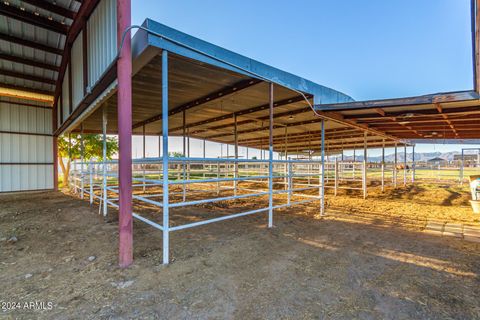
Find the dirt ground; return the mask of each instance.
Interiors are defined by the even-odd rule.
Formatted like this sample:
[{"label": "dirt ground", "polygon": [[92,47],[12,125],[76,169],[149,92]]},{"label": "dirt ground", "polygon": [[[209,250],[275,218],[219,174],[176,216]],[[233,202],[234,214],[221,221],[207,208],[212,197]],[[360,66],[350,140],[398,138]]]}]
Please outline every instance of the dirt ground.
[{"label": "dirt ground", "polygon": [[[328,196],[328,217],[318,217],[318,204],[275,211],[273,229],[266,229],[266,214],[250,216],[171,233],[171,255],[173,262],[167,266],[161,266],[162,233],[138,221],[134,222],[134,265],[124,270],[117,268],[117,226],[115,218],[105,222],[98,214],[98,208],[71,195],[58,192],[0,196],[0,300],[1,304],[0,318],[13,319],[112,319],[353,319],[480,319],[480,244],[452,238],[429,235],[422,232],[428,219],[434,219],[478,225],[478,220],[470,211],[466,188],[447,186],[418,185],[380,193],[371,189],[367,200],[352,192],[342,192],[338,197]],[[196,209],[174,211],[171,216],[174,223],[209,217],[255,205],[251,200]],[[29,302],[37,302],[37,311]]]}]

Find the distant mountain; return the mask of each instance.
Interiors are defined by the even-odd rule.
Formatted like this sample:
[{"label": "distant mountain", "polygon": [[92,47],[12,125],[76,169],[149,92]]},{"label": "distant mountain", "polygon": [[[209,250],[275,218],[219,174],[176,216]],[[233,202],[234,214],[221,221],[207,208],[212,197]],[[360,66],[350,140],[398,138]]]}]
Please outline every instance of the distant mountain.
[{"label": "distant mountain", "polygon": [[[415,161],[425,162],[431,159],[435,158],[439,158],[444,159],[448,161],[452,161],[455,155],[460,154],[457,150],[452,152],[447,152],[443,153],[439,152],[433,152],[419,153],[415,152]],[[368,162],[381,162],[381,156],[368,156]],[[395,157],[394,153],[385,155],[385,162],[393,162]],[[404,158],[404,152],[397,152],[397,162],[402,162]],[[356,155],[356,161],[363,161],[363,155]],[[407,153],[407,161],[412,161],[412,153]],[[351,161],[353,160],[353,156],[344,156],[344,159]]]}]

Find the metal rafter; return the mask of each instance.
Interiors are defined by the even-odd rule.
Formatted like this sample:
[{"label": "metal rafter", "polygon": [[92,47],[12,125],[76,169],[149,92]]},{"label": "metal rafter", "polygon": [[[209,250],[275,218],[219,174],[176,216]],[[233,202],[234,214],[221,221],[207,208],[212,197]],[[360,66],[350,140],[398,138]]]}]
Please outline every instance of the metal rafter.
[{"label": "metal rafter", "polygon": [[8,76],[37,82],[55,85],[56,81],[52,79],[42,77],[33,75],[16,72],[13,71],[0,69],[0,75]]},{"label": "metal rafter", "polygon": [[[245,116],[245,115],[269,109],[269,103],[245,109],[239,111],[208,119],[193,123],[187,124],[187,128],[195,127],[221,121],[231,119],[235,116]],[[274,108],[305,100],[304,99],[303,96],[298,96],[290,98],[281,100],[274,102]],[[207,129],[203,129],[191,132],[195,134],[212,130],[216,130],[234,126],[233,122],[228,124],[226,124],[212,127]],[[252,119],[240,121],[236,125],[243,125],[269,119],[269,116],[265,116],[252,120]],[[177,127],[172,129],[171,128],[171,132],[179,131],[183,127]],[[274,114],[274,118],[280,117],[280,114]],[[305,111],[305,109],[301,109],[299,113]],[[290,111],[290,113],[296,112],[298,110],[293,110],[295,111]],[[307,97],[310,98],[309,94]]]},{"label": "metal rafter", "polygon": [[0,53],[0,59],[6,60],[12,62],[23,64],[35,67],[54,71],[58,72],[59,71],[59,67],[55,65],[50,64],[21,57]]},{"label": "metal rafter", "polygon": [[0,40],[2,40],[20,45],[29,47],[35,49],[40,50],[54,54],[61,55],[63,54],[63,50],[43,44],[37,42],[31,41],[25,39],[10,35],[0,33]]},{"label": "metal rafter", "polygon": [[45,10],[50,12],[73,20],[75,18],[76,14],[76,13],[70,10],[48,2],[44,0],[21,0],[24,2]]},{"label": "metal rafter", "polygon": [[[248,80],[243,80],[232,85],[221,89],[214,92],[206,95],[202,97],[176,107],[169,111],[169,116],[177,114],[184,111],[204,104],[227,96],[262,82],[261,80],[257,79],[246,79]],[[151,123],[158,121],[162,119],[162,114],[158,114],[154,116],[133,125],[134,129],[145,125]]]},{"label": "metal rafter", "polygon": [[0,5],[0,15],[1,15],[20,21],[55,32],[61,34],[66,35],[68,31],[68,26],[59,22],[51,20],[47,18],[35,15],[34,13],[31,13],[1,2]]}]

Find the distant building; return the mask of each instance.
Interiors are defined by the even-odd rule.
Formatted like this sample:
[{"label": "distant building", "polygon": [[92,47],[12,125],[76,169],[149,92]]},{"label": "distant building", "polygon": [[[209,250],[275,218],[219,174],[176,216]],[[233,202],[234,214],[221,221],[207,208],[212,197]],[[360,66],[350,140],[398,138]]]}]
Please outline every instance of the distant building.
[{"label": "distant building", "polygon": [[430,164],[444,164],[448,163],[448,161],[444,159],[439,157],[437,157],[433,158],[426,161]]},{"label": "distant building", "polygon": [[[465,166],[475,165],[480,163],[480,154],[464,154],[463,157],[463,162]],[[462,155],[460,154],[455,154],[453,160],[456,161],[461,161],[462,159]]]}]

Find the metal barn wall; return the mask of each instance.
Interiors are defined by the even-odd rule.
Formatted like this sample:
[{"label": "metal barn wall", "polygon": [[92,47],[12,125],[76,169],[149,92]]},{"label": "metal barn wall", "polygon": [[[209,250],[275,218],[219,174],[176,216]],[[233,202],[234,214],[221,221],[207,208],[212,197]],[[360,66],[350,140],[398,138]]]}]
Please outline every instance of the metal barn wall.
[{"label": "metal barn wall", "polygon": [[88,44],[87,48],[88,52],[88,86],[93,87],[97,82],[113,61],[117,53],[117,35],[116,0],[102,0],[90,17],[87,24],[88,37]]},{"label": "metal barn wall", "polygon": [[62,118],[62,123],[67,119],[70,113],[69,108],[69,80],[68,74],[69,70],[69,66],[68,65],[65,71],[65,77],[63,78],[62,87],[62,97],[61,95],[62,100],[61,102],[63,115]]},{"label": "metal barn wall", "polygon": [[35,190],[53,189],[53,171],[52,110],[45,108],[26,106],[15,104],[18,100],[11,98],[0,101],[0,192],[5,192]]},{"label": "metal barn wall", "polygon": [[82,35],[81,31],[73,43],[71,51],[71,58],[70,65],[72,69],[72,112],[78,106],[84,97],[84,90],[83,67],[83,54]]},{"label": "metal barn wall", "polygon": [[[82,102],[87,94],[92,91],[95,86],[114,61],[117,54],[117,33],[116,0],[102,0],[93,11],[86,24],[86,28],[81,31],[73,43],[70,52],[70,60],[67,66],[63,80],[61,93],[62,97],[59,102],[62,107],[63,112],[59,120],[59,127],[67,120],[70,115]],[[87,75],[87,79],[83,79],[85,70]],[[86,70],[84,64],[85,60],[87,65]],[[83,36],[85,31],[86,37]]]}]

